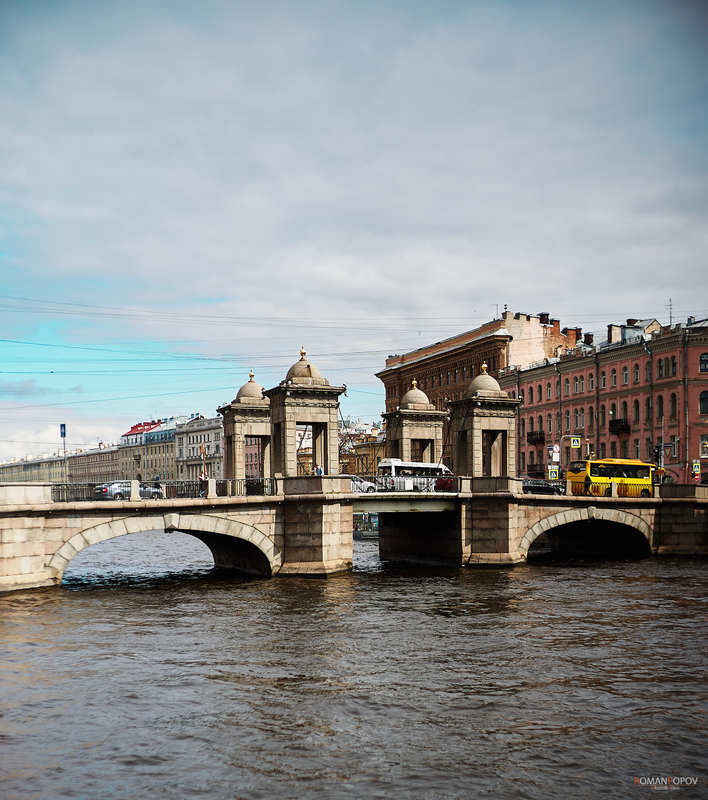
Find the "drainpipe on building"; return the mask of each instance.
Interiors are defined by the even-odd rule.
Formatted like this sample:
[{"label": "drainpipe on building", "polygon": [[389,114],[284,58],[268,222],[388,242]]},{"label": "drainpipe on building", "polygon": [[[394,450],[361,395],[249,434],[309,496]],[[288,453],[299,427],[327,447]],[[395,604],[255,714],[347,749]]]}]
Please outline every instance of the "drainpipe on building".
[{"label": "drainpipe on building", "polygon": [[562,389],[559,366],[557,362],[554,366],[557,376],[558,405],[559,411],[559,421],[558,442],[560,450],[559,451],[559,467],[562,475],[563,455],[563,449],[562,445],[563,441],[563,424],[562,401]]},{"label": "drainpipe on building", "polygon": [[654,379],[653,360],[653,352],[644,340],[643,345],[649,357],[649,370],[650,406],[649,410],[650,438],[650,453],[654,453],[654,429],[653,406],[653,383]]},{"label": "drainpipe on building", "polygon": [[595,368],[595,446],[594,453],[596,458],[599,457],[599,440],[600,436],[599,417],[600,394],[599,373],[599,355],[596,349],[594,356]]},{"label": "drainpipe on building", "polygon": [[[516,410],[517,452],[516,457],[517,471],[517,477],[519,477],[519,468],[521,461],[520,457],[521,451],[520,420],[520,403],[517,403]],[[520,370],[516,370],[516,398],[520,400]],[[526,469],[526,464],[524,464],[524,469]]]}]

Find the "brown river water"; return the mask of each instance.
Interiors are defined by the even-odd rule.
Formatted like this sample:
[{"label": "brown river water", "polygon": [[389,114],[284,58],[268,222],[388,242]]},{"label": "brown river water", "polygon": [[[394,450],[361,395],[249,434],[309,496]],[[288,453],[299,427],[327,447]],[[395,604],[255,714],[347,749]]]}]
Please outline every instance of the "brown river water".
[{"label": "brown river water", "polygon": [[0,797],[4,800],[126,798],[615,798],[650,796],[646,778],[697,777],[698,787],[682,786],[673,796],[706,796],[706,658],[708,562],[704,560],[564,561],[497,569],[404,568],[380,563],[377,542],[356,542],[354,573],[329,579],[242,580],[211,574],[211,555],[201,543],[186,536],[153,532],[128,536],[86,549],[68,567],[64,587],[0,595]]}]

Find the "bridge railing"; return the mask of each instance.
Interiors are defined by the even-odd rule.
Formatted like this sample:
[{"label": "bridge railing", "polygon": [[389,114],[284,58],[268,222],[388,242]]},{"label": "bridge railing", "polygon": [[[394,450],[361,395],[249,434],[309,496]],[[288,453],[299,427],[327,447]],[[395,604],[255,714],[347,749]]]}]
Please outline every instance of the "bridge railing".
[{"label": "bridge railing", "polygon": [[570,488],[569,494],[577,496],[588,496],[630,498],[641,498],[658,496],[658,489],[655,485],[637,484],[630,484],[603,478],[595,479],[591,483],[587,483],[583,480],[569,480]]},{"label": "bridge railing", "polygon": [[62,483],[52,484],[51,488],[52,502],[78,502],[96,500],[95,486],[101,485],[93,481],[92,483]]},{"label": "bridge railing", "polygon": [[271,496],[278,493],[278,483],[276,478],[247,478],[245,479],[221,479],[202,481],[197,480],[187,481],[169,480],[162,483],[165,498],[181,498],[259,496]]}]

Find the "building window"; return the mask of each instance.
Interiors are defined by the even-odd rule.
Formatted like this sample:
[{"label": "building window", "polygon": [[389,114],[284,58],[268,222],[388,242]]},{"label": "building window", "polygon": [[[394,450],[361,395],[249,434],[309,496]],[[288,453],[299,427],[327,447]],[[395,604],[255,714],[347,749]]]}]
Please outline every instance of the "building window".
[{"label": "building window", "polygon": [[529,464],[530,466],[534,465],[535,451],[531,450],[529,453]]},{"label": "building window", "polygon": [[674,392],[670,396],[670,416],[671,420],[676,420],[677,416],[677,396]]},{"label": "building window", "polygon": [[592,432],[594,425],[594,414],[592,406],[590,406],[587,413],[588,425],[589,430]]},{"label": "building window", "polygon": [[651,422],[651,398],[647,397],[645,401],[645,422],[650,425]]},{"label": "building window", "polygon": [[578,393],[579,384],[578,377],[576,376],[573,381],[573,389],[574,395]]},{"label": "building window", "polygon": [[615,368],[614,367],[611,371],[611,387],[616,387],[617,385],[617,372]]},{"label": "building window", "polygon": [[600,388],[605,390],[606,386],[606,375],[604,371],[600,373]]},{"label": "building window", "polygon": [[542,402],[543,397],[542,392],[542,386],[540,383],[537,388],[537,400],[539,403]]},{"label": "building window", "polygon": [[552,395],[551,392],[551,384],[549,381],[546,386],[546,396],[547,400],[551,400]]},{"label": "building window", "polygon": [[564,381],[564,393],[566,396],[570,394],[570,382],[568,378],[567,377]]},{"label": "building window", "polygon": [[700,414],[708,414],[708,391],[705,391],[700,394],[699,402]]},{"label": "building window", "polygon": [[548,413],[547,418],[547,431],[550,435],[552,432],[552,415]]},{"label": "building window", "polygon": [[640,421],[640,408],[638,399],[633,400],[633,424],[638,425]]},{"label": "building window", "polygon": [[617,444],[616,440],[612,440],[610,444],[610,457],[613,458],[617,458]]},{"label": "building window", "polygon": [[700,451],[700,458],[708,458],[708,434],[701,434]]},{"label": "building window", "polygon": [[640,368],[638,363],[635,363],[633,367],[633,380],[634,384],[639,383],[640,377]]},{"label": "building window", "polygon": [[584,376],[580,376],[579,379],[579,391],[580,393],[584,393]]},{"label": "building window", "polygon": [[622,381],[623,385],[628,385],[629,381],[629,370],[627,366],[624,366],[622,370]]},{"label": "building window", "polygon": [[571,454],[570,447],[566,447],[565,450],[565,463],[569,465],[571,458]]},{"label": "building window", "polygon": [[540,414],[538,417],[538,431],[543,431],[543,418]]},{"label": "building window", "polygon": [[677,372],[677,361],[676,356],[672,356],[671,359],[671,374],[672,376],[676,376]]},{"label": "building window", "polygon": [[534,395],[532,386],[529,386],[528,391],[528,404],[533,404],[533,399]]},{"label": "building window", "polygon": [[599,421],[599,428],[604,430],[606,422],[606,408],[604,404],[600,406]]},{"label": "building window", "polygon": [[628,458],[628,440],[622,440],[620,444],[620,450],[621,458],[626,459]]},{"label": "building window", "polygon": [[610,420],[613,420],[617,418],[617,411],[616,404],[612,402],[610,409]]},{"label": "building window", "polygon": [[626,401],[623,401],[621,406],[622,410],[622,420],[627,421],[628,419],[628,407]]},{"label": "building window", "polygon": [[651,362],[647,362],[646,367],[646,380],[647,382],[651,382],[652,373],[652,369]]},{"label": "building window", "polygon": [[578,430],[579,424],[579,413],[578,409],[574,409],[573,415],[574,429]]},{"label": "building window", "polygon": [[664,416],[664,404],[662,395],[658,395],[656,403],[657,413],[657,420],[661,420]]},{"label": "building window", "polygon": [[570,431],[570,411],[566,409],[564,416],[565,425],[565,429],[566,433]]},{"label": "building window", "polygon": [[534,419],[532,415],[530,418],[529,416],[529,432],[533,432],[534,430]]},{"label": "building window", "polygon": [[636,459],[640,459],[640,440],[638,439],[634,439],[633,444],[633,457]]},{"label": "building window", "polygon": [[708,373],[708,353],[702,353],[700,356],[700,372],[704,373]]},{"label": "building window", "polygon": [[588,376],[588,390],[593,392],[594,388],[594,375],[595,374],[591,373]]},{"label": "building window", "polygon": [[600,458],[602,459],[606,458],[606,445],[604,442],[600,443]]},{"label": "building window", "polygon": [[524,473],[526,468],[525,463],[526,458],[525,456],[525,452],[522,451],[520,455],[520,464],[521,472]]},{"label": "building window", "polygon": [[526,419],[522,418],[520,423],[521,431],[521,437],[523,438],[525,435],[525,420]]},{"label": "building window", "polygon": [[657,378],[663,378],[664,376],[664,363],[663,359],[659,359],[657,363]]}]

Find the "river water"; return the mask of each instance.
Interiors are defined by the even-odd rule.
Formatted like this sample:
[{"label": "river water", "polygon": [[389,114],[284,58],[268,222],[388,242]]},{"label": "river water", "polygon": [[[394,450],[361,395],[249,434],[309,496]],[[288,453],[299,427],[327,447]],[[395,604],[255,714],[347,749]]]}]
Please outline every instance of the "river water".
[{"label": "river water", "polygon": [[675,775],[699,779],[698,788],[682,788],[677,796],[698,796],[706,789],[706,701],[707,563],[700,560],[583,561],[526,565],[507,569],[405,569],[380,563],[376,542],[356,542],[354,573],[330,579],[232,580],[210,574],[211,558],[203,544],[186,536],[153,532],[125,537],[86,549],[69,566],[64,587],[0,595],[0,795],[4,800],[126,798],[494,798],[642,797],[652,790],[634,780]]}]

